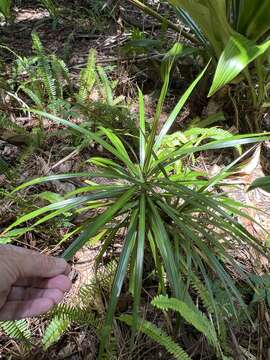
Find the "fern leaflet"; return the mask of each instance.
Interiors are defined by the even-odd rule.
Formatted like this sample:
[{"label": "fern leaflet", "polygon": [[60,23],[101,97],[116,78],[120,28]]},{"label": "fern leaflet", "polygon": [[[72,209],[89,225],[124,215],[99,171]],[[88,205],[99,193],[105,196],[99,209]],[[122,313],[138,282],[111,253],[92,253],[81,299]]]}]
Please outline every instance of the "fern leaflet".
[{"label": "fern leaflet", "polygon": [[152,304],[158,308],[162,310],[166,310],[171,309],[169,310],[177,311],[187,322],[193,326],[205,336],[213,346],[217,347],[218,341],[215,329],[213,324],[198,310],[194,311],[195,307],[190,307],[185,303],[175,298],[170,298],[166,296],[161,295],[152,300]]},{"label": "fern leaflet", "polygon": [[42,342],[44,350],[46,350],[52,345],[59,340],[62,335],[63,335],[70,325],[71,321],[67,319],[61,319],[56,317],[51,320],[51,321],[47,328],[46,328],[45,332],[43,336]]},{"label": "fern leaflet", "polygon": [[[137,326],[136,330],[142,332],[161,345],[166,348],[167,351],[171,354],[178,360],[191,360],[187,353],[177,344],[161,329],[156,326],[150,322],[139,318],[137,322]],[[130,326],[133,326],[134,322],[131,315],[121,315],[118,319],[123,322]]]},{"label": "fern leaflet", "polygon": [[20,341],[23,342],[26,347],[30,347],[31,345],[30,338],[31,340],[31,332],[29,328],[28,324],[26,320],[20,320],[16,321],[1,321],[0,324],[0,328],[4,331],[6,335],[12,338]]}]

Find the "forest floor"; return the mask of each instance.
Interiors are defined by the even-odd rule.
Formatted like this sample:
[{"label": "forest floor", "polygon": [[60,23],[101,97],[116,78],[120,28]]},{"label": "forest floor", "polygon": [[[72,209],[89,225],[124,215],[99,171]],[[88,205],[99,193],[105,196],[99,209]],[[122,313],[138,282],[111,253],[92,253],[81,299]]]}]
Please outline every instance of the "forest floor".
[{"label": "forest floor", "polygon": [[[160,55],[154,48],[146,54],[136,54],[126,51],[124,47],[134,29],[139,27],[140,31],[145,31],[149,38],[155,39],[163,36],[159,25],[122,0],[101,15],[86,7],[83,1],[62,1],[63,8],[59,21],[54,26],[47,10],[36,7],[36,1],[26,1],[15,10],[15,18],[12,24],[0,26],[0,43],[16,52],[21,57],[33,56],[31,32],[37,31],[47,53],[53,53],[65,60],[75,83],[81,69],[85,66],[90,48],[97,50],[97,64],[102,65],[110,74],[111,78],[118,81],[115,91],[115,96],[123,96],[128,106],[128,113],[132,122],[138,109],[137,97],[137,84],[141,87],[146,97],[147,113],[150,119],[154,112],[157,96],[155,89],[160,89],[161,80],[158,71]],[[9,190],[12,184],[21,183],[27,179],[47,175],[80,171],[85,160],[93,154],[100,154],[101,150],[95,147],[89,147],[80,152],[73,147],[69,137],[59,139],[57,132],[62,129],[48,121],[43,126],[48,136],[40,148],[24,160],[17,170],[17,178],[9,179],[0,172],[0,186],[3,193]],[[29,320],[34,338],[34,350],[28,351],[14,340],[0,335],[0,359],[95,359],[97,348],[97,334],[87,327],[73,325],[57,344],[44,351],[39,340],[48,320]],[[253,180],[263,175],[264,169],[261,165],[261,154],[257,147],[248,159],[246,169],[232,176],[223,188],[232,198],[250,206],[245,210],[270,232],[270,195],[262,190],[246,191]],[[203,83],[190,99],[178,118],[174,130],[181,130],[192,118],[199,117],[204,118],[214,113],[222,111],[226,114],[226,123],[222,125],[233,132],[238,132],[234,125],[234,114],[231,104],[218,96],[210,100],[206,98]],[[60,255],[66,245],[55,246],[68,231],[68,220],[64,219],[59,226],[44,226],[42,231],[25,234],[16,244],[48,254]],[[264,308],[260,316],[261,325],[254,330],[250,327],[234,333],[247,355],[243,359],[256,360],[255,354],[262,340],[264,346],[263,357],[258,359],[267,359],[266,355],[270,350],[270,342],[262,335],[263,331],[270,332],[269,314]],[[93,265],[99,246],[92,248],[86,247],[77,254],[73,268],[73,289],[65,301],[70,304],[76,301],[81,286],[88,283],[94,275]],[[30,210],[32,204],[27,203],[27,196],[37,190],[29,189],[18,197],[1,200],[0,219],[0,230],[8,226],[20,215]],[[190,81],[197,75],[187,59],[178,70],[172,81],[169,99],[166,104],[161,117],[165,118]],[[244,248],[234,249],[235,259],[247,269],[252,268],[261,273],[269,269],[269,264],[261,256],[252,254]],[[197,166],[203,168],[211,175],[221,170],[232,158],[232,154],[224,151],[197,159]],[[158,346],[144,337],[140,337],[136,359],[169,359],[168,354]],[[0,136],[0,153],[10,165],[15,165],[23,149],[19,143]],[[183,342],[196,359],[216,359],[204,344],[198,344],[198,339],[192,334],[182,334]],[[9,113],[13,121],[30,133],[37,125],[37,118],[20,114],[13,109],[2,109]],[[42,191],[52,191],[61,194],[74,189],[78,183],[70,181],[41,186]],[[126,335],[119,326],[118,341],[118,359],[127,359]],[[245,219],[240,219],[249,231],[265,242],[266,238],[260,227]],[[14,59],[14,54],[2,47],[0,54],[6,65],[6,73],[10,72],[9,65]],[[178,42],[182,38],[170,29],[165,33],[168,43]],[[130,307],[130,299],[127,291],[120,300],[121,312]],[[111,254],[117,254],[121,245],[121,237],[118,243],[111,250]],[[79,224],[83,221],[79,216],[72,222]],[[239,184],[237,190],[229,185]],[[94,94],[91,100],[98,101]]]}]

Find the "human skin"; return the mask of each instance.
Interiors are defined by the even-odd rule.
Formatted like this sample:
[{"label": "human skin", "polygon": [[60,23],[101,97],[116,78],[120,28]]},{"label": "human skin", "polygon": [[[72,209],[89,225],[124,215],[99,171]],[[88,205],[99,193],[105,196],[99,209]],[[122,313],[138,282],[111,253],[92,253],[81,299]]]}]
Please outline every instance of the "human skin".
[{"label": "human skin", "polygon": [[45,313],[53,308],[53,306],[61,302],[64,296],[65,292],[69,291],[72,285],[68,275],[70,271],[70,267],[64,259],[52,257],[40,254],[37,252],[10,245],[0,245],[0,320],[16,320],[30,317],[34,317]]}]

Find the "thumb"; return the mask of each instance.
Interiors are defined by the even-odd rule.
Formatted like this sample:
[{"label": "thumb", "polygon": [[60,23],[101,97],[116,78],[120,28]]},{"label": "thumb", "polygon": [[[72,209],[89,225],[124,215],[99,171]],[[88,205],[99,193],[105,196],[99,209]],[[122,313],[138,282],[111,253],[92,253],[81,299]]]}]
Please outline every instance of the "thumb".
[{"label": "thumb", "polygon": [[16,275],[16,279],[20,278],[37,277],[48,278],[52,277],[69,272],[69,266],[64,259],[43,255],[37,252],[26,249],[21,248],[14,246],[10,245],[5,247],[6,255],[6,261],[9,261],[11,265],[14,269]]}]

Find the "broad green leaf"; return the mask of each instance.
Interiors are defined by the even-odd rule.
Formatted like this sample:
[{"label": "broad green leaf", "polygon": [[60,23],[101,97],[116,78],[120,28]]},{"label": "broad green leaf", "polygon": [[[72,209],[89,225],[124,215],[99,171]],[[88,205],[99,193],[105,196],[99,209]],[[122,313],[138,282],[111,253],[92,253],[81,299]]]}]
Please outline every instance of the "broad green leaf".
[{"label": "broad green leaf", "polygon": [[260,188],[268,192],[270,192],[270,176],[266,176],[257,179],[251,184],[248,190],[253,190],[257,188]]},{"label": "broad green leaf", "polygon": [[204,46],[206,48],[207,48],[209,44],[198,25],[187,12],[180,8],[176,7],[175,10],[177,15],[180,19],[195,35],[198,39]]},{"label": "broad green leaf", "polygon": [[248,38],[256,41],[260,39],[270,28],[270,4],[269,0],[239,0],[239,15],[237,25],[237,31],[244,35]]},{"label": "broad green leaf", "polygon": [[171,4],[183,10],[189,14],[192,19],[202,31],[204,35],[213,47],[217,56],[220,55],[232,32],[232,30],[227,20],[226,0],[168,0]]},{"label": "broad green leaf", "polygon": [[214,94],[225,85],[229,83],[238,75],[253,61],[265,52],[269,48],[270,44],[270,40],[267,41],[260,45],[256,45],[254,42],[249,40],[243,36],[239,34],[235,33],[230,39],[225,48],[219,60],[217,68],[215,73],[213,82],[209,92],[208,96],[212,96]]},{"label": "broad green leaf", "polygon": [[11,2],[12,4],[11,0],[1,0],[0,3],[0,12],[7,18],[9,18],[11,13]]}]

